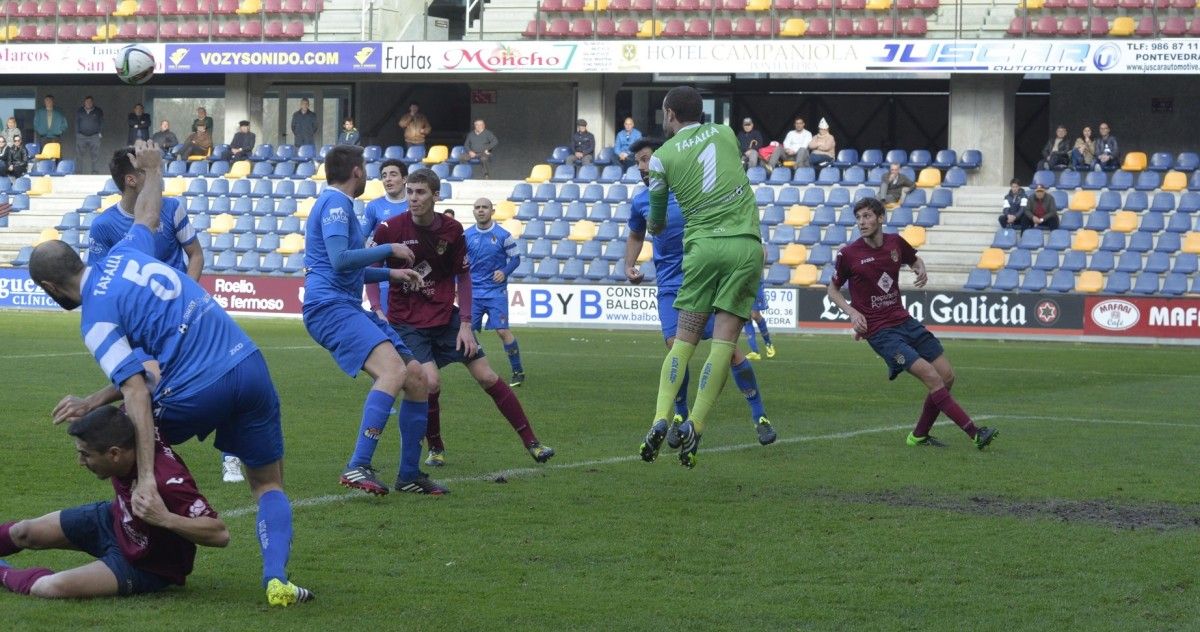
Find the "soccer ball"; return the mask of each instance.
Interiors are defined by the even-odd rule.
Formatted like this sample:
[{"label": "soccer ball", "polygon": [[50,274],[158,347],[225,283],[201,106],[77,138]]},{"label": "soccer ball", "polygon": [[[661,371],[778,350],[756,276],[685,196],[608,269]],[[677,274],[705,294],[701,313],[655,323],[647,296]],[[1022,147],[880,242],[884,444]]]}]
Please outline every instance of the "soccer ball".
[{"label": "soccer ball", "polygon": [[122,48],[115,57],[114,62],[116,73],[119,79],[125,83],[133,85],[143,84],[151,78],[155,69],[155,59],[151,52],[143,46],[137,45],[130,45]]}]

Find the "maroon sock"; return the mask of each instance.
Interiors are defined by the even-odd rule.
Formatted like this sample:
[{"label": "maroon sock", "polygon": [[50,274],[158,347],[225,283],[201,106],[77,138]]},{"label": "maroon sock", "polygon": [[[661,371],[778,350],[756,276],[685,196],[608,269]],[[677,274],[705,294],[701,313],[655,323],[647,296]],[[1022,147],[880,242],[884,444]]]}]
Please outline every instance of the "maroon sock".
[{"label": "maroon sock", "polygon": [[427,447],[432,450],[444,451],[445,447],[440,434],[440,408],[439,401],[440,391],[435,393],[430,393],[428,397],[428,419],[426,435]]},{"label": "maroon sock", "polygon": [[913,435],[917,437],[924,437],[929,435],[930,431],[940,412],[938,407],[933,401],[931,393],[924,401],[923,408],[920,416],[913,431]]},{"label": "maroon sock", "polygon": [[519,435],[526,446],[537,443],[537,439],[518,399],[509,386],[502,380],[498,379],[495,384],[485,391],[494,401],[498,409],[508,421],[513,428]]},{"label": "maroon sock", "polygon": [[17,569],[9,567],[0,567],[0,583],[11,592],[26,595],[30,594],[33,585],[39,578],[54,574],[52,570],[38,567],[25,569]]},{"label": "maroon sock", "polygon": [[11,555],[24,549],[15,544],[11,538],[10,531],[12,527],[17,523],[14,522],[0,523],[0,557]]},{"label": "maroon sock", "polygon": [[968,415],[958,404],[951,395],[947,389],[944,387],[930,394],[929,397],[933,404],[950,418],[964,431],[973,439],[976,435],[977,429]]}]

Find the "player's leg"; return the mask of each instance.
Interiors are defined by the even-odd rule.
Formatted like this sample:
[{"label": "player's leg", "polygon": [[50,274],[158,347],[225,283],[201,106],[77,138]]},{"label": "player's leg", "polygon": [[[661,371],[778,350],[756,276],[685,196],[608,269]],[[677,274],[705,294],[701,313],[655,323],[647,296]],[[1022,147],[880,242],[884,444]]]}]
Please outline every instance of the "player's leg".
[{"label": "player's leg", "polygon": [[744,326],[744,331],[750,352],[746,356],[751,360],[757,360],[761,359],[761,355],[759,353],[759,348],[753,323],[748,320]]},{"label": "player's leg", "polygon": [[754,310],[752,314],[752,319],[757,326],[759,332],[762,337],[764,345],[764,350],[768,358],[774,357],[776,353],[775,347],[772,342],[766,318],[761,314],[761,309],[765,309],[765,305],[763,308]]},{"label": "player's leg", "polygon": [[380,437],[394,408],[396,399],[403,387],[407,377],[407,368],[392,342],[384,340],[372,349],[362,368],[375,381],[364,402],[359,431],[354,450],[340,481],[342,485],[377,495],[387,495],[388,487],[379,481],[372,463]]},{"label": "player's leg", "polygon": [[543,464],[555,455],[553,448],[541,444],[528,419],[519,400],[511,387],[493,371],[481,349],[474,358],[464,358],[459,354],[460,361],[464,361],[468,371],[488,396],[492,398],[495,405],[521,439],[524,446],[534,460]]},{"label": "player's leg", "polygon": [[503,346],[504,351],[508,358],[512,372],[512,377],[509,383],[510,386],[521,386],[526,378],[520,353],[519,344],[511,329],[505,328],[497,328],[496,332]]},{"label": "player's leg", "polygon": [[25,549],[35,550],[50,549],[77,549],[63,532],[60,521],[60,510],[36,518],[0,524],[0,557],[6,557]]},{"label": "player's leg", "polygon": [[88,598],[114,596],[119,595],[119,585],[113,572],[101,561],[94,561],[83,566],[56,573],[46,568],[15,569],[0,561],[0,583],[11,592],[49,599],[60,598]]},{"label": "player's leg", "polygon": [[[22,549],[80,549],[96,557],[101,557],[112,540],[111,503],[99,502],[51,513],[36,519],[0,525],[0,555],[9,555]],[[52,579],[55,575],[51,569],[40,567],[17,569],[0,560],[0,584],[14,593],[51,598],[58,597],[115,595],[118,591],[118,584],[112,572],[104,568],[109,575],[109,581],[89,582],[92,586],[91,593],[72,579],[79,580],[79,573],[67,577],[68,581],[59,583]],[[100,589],[112,589],[107,592],[96,592]]]},{"label": "player's leg", "polygon": [[429,411],[424,439],[429,450],[429,457],[426,461],[427,465],[440,466],[445,464],[445,447],[440,430],[440,396],[441,384],[439,367],[433,360],[421,362],[421,369],[428,391]]},{"label": "player's leg", "polygon": [[[660,290],[657,294],[657,307],[661,331],[669,353],[675,341],[678,323],[678,313],[674,308],[675,292],[664,292]],[[687,400],[689,391],[690,371],[685,365],[684,374],[674,400],[674,413],[666,436],[667,444],[673,449],[678,447],[678,427],[686,418],[689,412]]]},{"label": "player's leg", "polygon": [[744,396],[750,409],[751,418],[761,445],[768,445],[776,441],[777,435],[766,415],[765,409],[754,369],[747,357],[735,346],[731,360],[731,371],[737,386]]},{"label": "player's leg", "polygon": [[[986,447],[998,433],[996,429],[985,427],[976,427],[972,420],[951,395],[945,378],[949,377],[952,385],[954,377],[953,371],[943,353],[940,343],[929,331],[913,319],[892,329],[904,328],[907,341],[896,353],[905,356],[909,372],[922,381],[928,390],[927,402],[951,419],[967,434],[972,438],[979,449]],[[921,426],[927,419],[930,427],[936,417],[924,410],[912,435],[917,444],[922,443],[921,439],[928,436],[928,429]],[[925,435],[919,434],[924,429]]]}]

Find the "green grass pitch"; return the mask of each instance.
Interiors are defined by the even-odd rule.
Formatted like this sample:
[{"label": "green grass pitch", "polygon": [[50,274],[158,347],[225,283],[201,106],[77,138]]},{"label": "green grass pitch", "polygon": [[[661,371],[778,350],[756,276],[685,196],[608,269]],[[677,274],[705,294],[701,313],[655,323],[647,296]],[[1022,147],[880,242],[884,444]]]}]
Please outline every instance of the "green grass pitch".
[{"label": "green grass pitch", "polygon": [[[194,440],[179,447],[205,494],[224,515],[234,539],[227,549],[201,549],[187,587],[133,599],[50,603],[0,592],[4,629],[313,630],[321,629],[510,630],[1140,630],[1192,629],[1200,615],[1195,566],[1200,554],[1200,494],[1195,483],[1200,368],[1194,348],[943,340],[958,376],[955,396],[978,421],[1001,428],[999,439],[981,453],[945,418],[933,430],[949,448],[908,449],[903,441],[920,408],[924,388],[908,375],[888,383],[883,362],[848,336],[777,335],[778,357],[754,363],[767,408],[781,439],[773,446],[758,447],[743,398],[730,382],[708,427],[695,471],[686,471],[666,449],[654,465],[634,456],[652,413],[663,346],[655,331],[517,330],[529,378],[517,392],[543,442],[559,454],[545,467],[533,463],[490,401],[460,366],[444,370],[443,421],[449,465],[431,473],[453,489],[449,497],[364,497],[336,484],[355,437],[367,379],[347,379],[295,320],[246,320],[242,324],[264,351],[284,406],[287,492],[296,504],[292,578],[317,593],[316,602],[270,612],[259,586],[260,563],[248,487],[220,483],[218,452]],[[49,412],[63,394],[91,392],[104,379],[81,343],[76,315],[0,313],[2,346],[0,521],[31,516],[112,496],[111,487],[78,466],[64,428],[51,426]],[[87,561],[79,552],[21,552],[8,562],[61,569]],[[399,440],[393,417],[375,457],[386,481],[394,479]],[[502,376],[509,370],[494,334],[480,336]]]}]

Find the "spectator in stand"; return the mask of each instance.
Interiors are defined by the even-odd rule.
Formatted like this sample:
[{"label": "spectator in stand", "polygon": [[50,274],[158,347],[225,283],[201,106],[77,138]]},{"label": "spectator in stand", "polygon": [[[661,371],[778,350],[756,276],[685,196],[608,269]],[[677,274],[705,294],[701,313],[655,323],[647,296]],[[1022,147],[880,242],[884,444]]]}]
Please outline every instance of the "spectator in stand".
[{"label": "spectator in stand", "polygon": [[160,123],[160,129],[151,136],[152,142],[159,146],[164,155],[165,160],[174,158],[174,147],[180,143],[177,136],[170,128],[169,120],[164,119]]},{"label": "spectator in stand", "polygon": [[595,138],[593,134],[587,130],[587,121],[581,118],[577,120],[576,131],[572,134],[570,148],[571,153],[566,157],[566,164],[570,165],[583,164],[589,164],[593,162],[595,149]]},{"label": "spectator in stand", "polygon": [[339,133],[337,139],[337,144],[342,145],[346,145],[361,146],[360,141],[360,134],[355,126],[353,118],[346,117],[343,122],[342,129]]},{"label": "spectator in stand", "polygon": [[185,159],[192,156],[207,156],[213,147],[212,138],[205,126],[201,124],[197,128],[185,141],[181,153],[182,157]]},{"label": "spectator in stand", "polygon": [[409,147],[417,146],[424,147],[426,143],[426,137],[431,133],[432,128],[428,119],[419,109],[419,103],[414,102],[409,105],[408,113],[401,117],[398,124],[404,131],[405,144]]},{"label": "spectator in stand", "polygon": [[191,127],[191,132],[196,132],[201,124],[203,124],[206,130],[210,131],[214,129],[214,122],[212,117],[208,115],[205,107],[201,106],[196,108],[196,117],[193,121]]},{"label": "spectator in stand", "polygon": [[635,128],[635,123],[633,117],[625,117],[623,125],[623,129],[617,133],[614,143],[614,152],[616,153],[618,161],[623,170],[626,170],[637,163],[630,149],[633,144],[642,138],[641,132]]},{"label": "spectator in stand", "polygon": [[1053,230],[1058,228],[1060,222],[1056,205],[1053,196],[1048,195],[1044,185],[1040,184],[1036,188],[1033,196],[1029,201],[1024,210],[1026,222],[1030,227],[1036,227],[1046,230]]},{"label": "spectator in stand", "polygon": [[53,95],[46,95],[43,100],[44,108],[35,111],[34,128],[38,139],[43,145],[50,142],[61,142],[61,137],[67,130],[68,122],[64,114],[55,107],[55,99]]},{"label": "spectator in stand", "polygon": [[1010,192],[1004,196],[1004,202],[1002,206],[1002,213],[999,219],[1000,227],[1021,230],[1031,227],[1032,224],[1028,218],[1026,211],[1029,201],[1018,180],[1015,178],[1010,181]]},{"label": "spectator in stand", "polygon": [[811,132],[805,129],[805,120],[801,117],[795,117],[794,122],[794,129],[788,132],[782,143],[776,147],[769,160],[767,166],[768,171],[772,171],[781,161],[793,161],[797,167],[809,164],[809,152],[808,147],[812,140],[813,136]]},{"label": "spectator in stand", "polygon": [[131,113],[127,115],[128,124],[127,145],[131,146],[138,140],[149,141],[151,133],[149,131],[152,122],[149,114],[145,113],[143,104],[137,103],[133,108]]},{"label": "spectator in stand", "polygon": [[1095,162],[1096,154],[1096,141],[1093,137],[1093,133],[1090,126],[1084,126],[1081,131],[1081,136],[1076,139],[1071,153],[1072,167],[1077,170],[1091,170]]},{"label": "spectator in stand", "polygon": [[812,167],[819,169],[828,165],[834,161],[836,153],[836,142],[830,131],[829,125],[824,117],[818,124],[818,132],[809,145],[810,156],[809,161]]},{"label": "spectator in stand", "polygon": [[20,135],[14,137],[13,144],[8,147],[7,156],[7,165],[6,174],[12,178],[18,178],[24,175],[27,171],[30,158],[28,151],[24,145]]},{"label": "spectator in stand", "polygon": [[0,135],[0,173],[7,173],[7,169],[9,152],[9,146],[4,137],[5,136]]},{"label": "spectator in stand", "polygon": [[230,144],[230,153],[232,161],[248,160],[256,144],[256,134],[250,131],[250,123],[247,119],[239,122],[239,127]]},{"label": "spectator in stand", "polygon": [[1099,171],[1112,171],[1120,168],[1120,154],[1117,139],[1111,134],[1109,125],[1105,122],[1100,122],[1099,127],[1100,136],[1097,140],[1096,145],[1096,161],[1094,166],[1094,170]]},{"label": "spectator in stand", "polygon": [[1049,170],[1056,170],[1065,169],[1070,165],[1071,157],[1071,148],[1067,137],[1068,131],[1066,127],[1060,124],[1056,129],[1054,137],[1048,140],[1042,151],[1042,160],[1038,165],[1038,169]]},{"label": "spectator in stand", "polygon": [[490,163],[493,150],[498,144],[498,139],[491,131],[486,129],[486,125],[484,119],[476,119],[473,123],[473,129],[467,135],[464,141],[464,149],[459,159],[460,163],[466,162],[472,159],[479,159],[484,172],[484,178],[490,178]]},{"label": "spectator in stand", "polygon": [[901,204],[908,193],[915,188],[915,183],[907,176],[901,172],[900,164],[894,162],[889,165],[889,171],[882,181],[879,187],[879,199],[885,204],[885,208],[893,208]]},{"label": "spectator in stand", "polygon": [[301,98],[298,111],[293,113],[290,126],[295,146],[314,145],[319,127],[319,121],[315,112],[310,109],[310,101],[306,98]]},{"label": "spectator in stand", "polygon": [[[104,115],[102,109],[95,105],[93,97],[89,95],[84,98],[82,104],[76,113],[76,146],[80,159],[80,172],[92,174],[99,173],[97,164],[100,160],[100,146],[102,135]],[[88,166],[84,168],[84,160]]]},{"label": "spectator in stand", "polygon": [[11,145],[14,137],[21,134],[16,117],[9,117],[6,122],[6,126],[0,134],[4,139],[8,145]]},{"label": "spectator in stand", "polygon": [[761,132],[755,128],[754,124],[751,118],[747,117],[742,120],[742,131],[737,134],[737,138],[739,145],[739,150],[742,156],[742,164],[744,169],[750,168],[758,165],[760,158],[759,149],[765,145],[765,140]]}]

